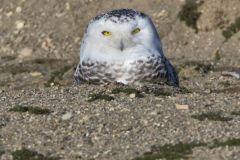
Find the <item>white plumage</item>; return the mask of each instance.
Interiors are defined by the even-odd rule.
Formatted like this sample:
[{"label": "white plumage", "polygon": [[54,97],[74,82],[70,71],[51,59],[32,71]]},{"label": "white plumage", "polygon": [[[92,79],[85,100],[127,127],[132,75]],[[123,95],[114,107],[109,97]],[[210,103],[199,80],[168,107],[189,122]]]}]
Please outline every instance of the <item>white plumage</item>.
[{"label": "white plumage", "polygon": [[170,85],[179,86],[178,78],[173,68],[163,54],[160,39],[156,30],[150,18],[146,15],[140,12],[130,9],[120,9],[104,13],[91,20],[84,35],[80,50],[80,61],[75,73],[75,79],[79,82],[82,80],[90,81],[89,80],[97,81],[101,83],[118,82],[126,84],[138,82],[143,80],[156,79],[162,80],[164,79],[168,81]]}]

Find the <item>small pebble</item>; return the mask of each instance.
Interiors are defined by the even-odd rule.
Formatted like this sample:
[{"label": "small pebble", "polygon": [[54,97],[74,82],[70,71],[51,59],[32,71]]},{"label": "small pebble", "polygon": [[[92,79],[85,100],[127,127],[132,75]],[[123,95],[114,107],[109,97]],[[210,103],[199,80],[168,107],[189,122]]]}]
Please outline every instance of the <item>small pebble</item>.
[{"label": "small pebble", "polygon": [[17,7],[16,10],[17,13],[19,13],[23,10],[22,9],[21,7]]},{"label": "small pebble", "polygon": [[137,96],[135,95],[137,94],[133,93],[128,96],[131,98],[135,98]]},{"label": "small pebble", "polygon": [[187,105],[175,104],[176,108],[180,110],[185,110],[189,109],[189,106]]},{"label": "small pebble", "polygon": [[41,76],[42,76],[42,73],[40,72],[30,72],[30,75],[34,77]]},{"label": "small pebble", "polygon": [[13,14],[13,12],[11,11],[7,13],[6,14],[7,17],[11,17]]},{"label": "small pebble", "polygon": [[24,27],[25,23],[24,21],[18,20],[15,22],[16,28],[16,29],[20,30],[21,29]]},{"label": "small pebble", "polygon": [[66,6],[66,10],[70,10],[71,8],[70,9],[70,5],[67,1]]},{"label": "small pebble", "polygon": [[153,111],[149,113],[149,115],[154,116],[158,114],[158,112],[157,111]]},{"label": "small pebble", "polygon": [[22,48],[24,49],[20,50],[19,55],[21,57],[28,57],[32,55],[33,51],[31,48]]},{"label": "small pebble", "polygon": [[157,14],[158,19],[160,17],[167,17],[168,15],[167,16],[167,11],[165,10],[163,10]]},{"label": "small pebble", "polygon": [[62,120],[67,120],[71,119],[73,115],[72,114],[71,112],[69,112],[65,113],[62,117]]},{"label": "small pebble", "polygon": [[204,92],[205,93],[209,93],[207,94],[211,93],[211,90],[210,89],[206,89]]}]

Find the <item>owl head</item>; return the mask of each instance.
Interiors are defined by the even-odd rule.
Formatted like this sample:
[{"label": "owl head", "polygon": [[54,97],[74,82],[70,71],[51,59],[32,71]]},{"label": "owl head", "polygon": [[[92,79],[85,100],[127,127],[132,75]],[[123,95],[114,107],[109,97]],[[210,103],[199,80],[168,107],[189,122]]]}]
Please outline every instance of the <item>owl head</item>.
[{"label": "owl head", "polygon": [[135,54],[139,54],[145,51],[150,52],[148,51],[157,52],[161,49],[161,45],[159,37],[157,32],[149,16],[143,13],[136,11],[132,9],[120,9],[116,10],[113,10],[99,15],[92,19],[89,24],[84,35],[81,48],[81,52],[80,57],[84,57],[89,56],[94,57],[99,59],[108,57],[113,59],[116,58],[128,56],[134,56]]}]

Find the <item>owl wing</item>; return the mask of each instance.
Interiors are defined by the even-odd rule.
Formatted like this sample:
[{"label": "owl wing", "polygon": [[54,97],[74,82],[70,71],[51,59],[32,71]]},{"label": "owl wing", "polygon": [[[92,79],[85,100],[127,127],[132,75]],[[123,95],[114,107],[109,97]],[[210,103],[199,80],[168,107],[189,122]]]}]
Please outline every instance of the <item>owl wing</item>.
[{"label": "owl wing", "polygon": [[171,64],[166,57],[162,57],[165,59],[163,61],[165,65],[166,71],[166,78],[169,84],[169,85],[177,87],[179,87],[179,81],[178,76],[174,68]]},{"label": "owl wing", "polygon": [[81,76],[82,78],[81,72],[80,74],[81,69],[80,66],[81,68],[80,62],[77,66],[77,67],[74,74],[75,83],[80,84],[82,79]]},{"label": "owl wing", "polygon": [[162,47],[161,42],[159,46],[158,45],[158,50],[160,54],[165,67],[166,73],[164,77],[165,77],[169,85],[177,87],[179,87],[179,81],[178,76],[174,68],[169,61],[165,56],[164,54],[161,45]]}]

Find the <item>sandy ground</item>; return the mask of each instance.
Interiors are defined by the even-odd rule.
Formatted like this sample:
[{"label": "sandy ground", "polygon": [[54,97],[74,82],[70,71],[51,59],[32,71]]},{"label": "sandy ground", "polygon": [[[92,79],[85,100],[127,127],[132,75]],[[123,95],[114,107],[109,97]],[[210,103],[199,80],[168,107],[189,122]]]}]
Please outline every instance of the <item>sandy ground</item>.
[{"label": "sandy ground", "polygon": [[[32,156],[42,159],[63,159],[70,160],[81,159],[112,160],[150,159],[219,159],[239,160],[240,158],[240,49],[239,45],[240,39],[240,26],[227,40],[222,31],[229,29],[240,15],[240,0],[227,1],[219,0],[198,1],[197,10],[201,14],[197,20],[195,29],[188,26],[178,16],[185,2],[184,0],[150,0],[146,1],[140,0],[44,0],[0,0],[0,7],[0,159],[4,160],[13,159],[26,159]],[[180,79],[181,89],[177,91],[169,87],[160,87],[157,92],[140,89],[126,93],[115,93],[116,88],[122,88],[122,86],[98,86],[91,84],[75,85],[73,78],[74,69],[78,61],[79,44],[85,28],[89,20],[99,13],[113,8],[135,8],[148,14],[153,20],[161,36],[165,54],[170,60],[178,72]],[[15,108],[19,106],[26,109],[21,112]],[[99,99],[93,100],[95,95],[106,100]],[[179,152],[179,148],[185,148]],[[166,149],[167,144],[171,146]],[[48,109],[45,113],[43,109]]]}]

